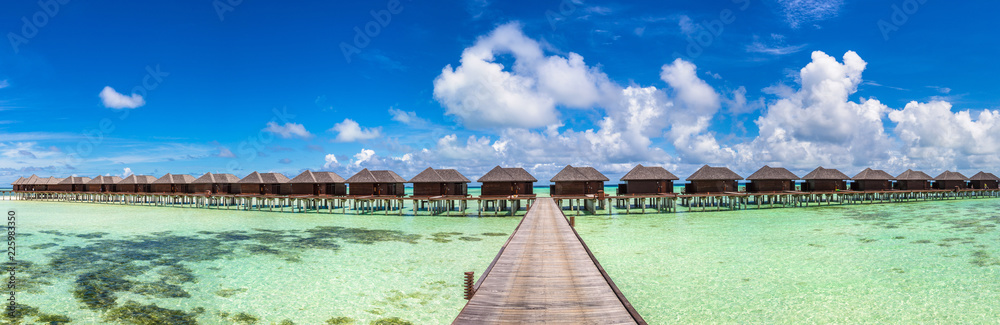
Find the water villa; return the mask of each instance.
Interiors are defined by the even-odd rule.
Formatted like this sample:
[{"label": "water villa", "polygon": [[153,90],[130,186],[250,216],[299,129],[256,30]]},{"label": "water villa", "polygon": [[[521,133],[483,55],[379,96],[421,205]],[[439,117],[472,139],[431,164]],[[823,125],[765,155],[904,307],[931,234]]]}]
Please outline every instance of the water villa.
[{"label": "water villa", "polygon": [[504,168],[497,166],[491,170],[477,180],[478,182],[482,183],[482,187],[481,196],[513,196],[524,195],[533,196],[533,183],[538,180],[522,168],[517,167],[513,168]]},{"label": "water villa", "polygon": [[833,192],[847,190],[847,185],[846,180],[850,179],[850,177],[836,169],[828,169],[820,166],[801,178],[804,180],[801,191],[806,192]]},{"label": "water villa", "polygon": [[744,178],[732,171],[726,167],[711,167],[706,164],[686,179],[691,183],[685,185],[685,194],[701,194],[714,193],[737,192],[738,188],[738,180],[743,180]]},{"label": "water villa", "polygon": [[921,171],[914,171],[909,169],[897,176],[894,188],[898,190],[926,190],[931,189],[931,184],[930,182],[933,178]]},{"label": "water villa", "polygon": [[592,194],[596,194],[604,189],[604,182],[609,180],[607,177],[592,167],[575,167],[568,165],[549,180],[554,184],[550,186],[550,196],[557,196],[564,195],[575,196]]},{"label": "water villa", "polygon": [[891,190],[892,186],[891,181],[895,178],[883,170],[875,170],[870,168],[866,168],[852,178],[851,190],[858,191],[880,191]]},{"label": "water villa", "polygon": [[285,176],[279,173],[259,173],[255,171],[238,181],[240,193],[245,194],[272,195],[280,195],[289,194],[289,179]]},{"label": "water villa", "polygon": [[311,195],[318,196],[322,195],[329,196],[343,196],[347,195],[346,180],[338,174],[331,172],[315,172],[307,170],[289,181],[291,188],[291,194],[298,195]]},{"label": "water villa", "polygon": [[19,175],[18,179],[13,182],[12,183],[12,190],[15,191],[22,191],[22,185],[21,185],[25,179],[24,177],[20,177]]},{"label": "water villa", "polygon": [[772,168],[766,165],[746,178],[750,182],[745,189],[749,193],[777,193],[795,190],[795,181],[800,178],[783,167]]},{"label": "water villa", "polygon": [[468,196],[468,185],[471,181],[455,169],[434,169],[429,167],[406,182],[413,184],[413,195],[417,197],[452,196]]},{"label": "water villa", "polygon": [[98,192],[102,193],[107,192],[117,192],[115,185],[122,180],[120,177],[114,176],[98,176],[87,182],[86,187],[88,192]]},{"label": "water villa", "polygon": [[176,175],[168,173],[151,183],[151,191],[158,193],[192,193],[190,186],[195,179],[192,175],[182,175],[180,174]]},{"label": "water villa", "polygon": [[240,194],[239,178],[232,174],[222,173],[213,173],[209,172],[191,182],[191,188],[194,193],[228,194]]},{"label": "water villa", "polygon": [[152,190],[152,183],[156,181],[156,177],[147,175],[131,175],[119,181],[116,185],[116,191],[126,193],[150,193]]},{"label": "water villa", "polygon": [[666,194],[673,193],[674,181],[680,179],[662,167],[657,166],[647,167],[639,164],[628,172],[619,180],[626,183],[619,184],[617,190],[617,195]]},{"label": "water villa", "polygon": [[967,177],[962,174],[957,172],[952,172],[947,170],[934,178],[935,183],[934,188],[939,189],[963,189],[967,188],[966,181],[969,181],[968,177]]},{"label": "water villa", "polygon": [[997,189],[1000,185],[1000,178],[993,174],[981,171],[969,178],[970,182],[969,181],[970,188],[975,189]]},{"label": "water villa", "polygon": [[62,181],[58,183],[58,191],[81,192],[86,191],[86,185],[91,179],[87,177],[82,177],[70,176],[72,177],[67,177]]},{"label": "water villa", "polygon": [[[481,196],[468,197],[468,179],[456,170],[427,168],[410,180],[414,185],[414,194],[406,196],[403,185],[408,182],[392,171],[364,169],[345,181],[335,173],[306,171],[290,180],[282,174],[254,172],[239,181],[231,174],[207,173],[197,179],[190,175],[167,174],[155,180],[153,176],[133,175],[121,180],[111,176],[59,178],[20,177],[12,184],[16,190],[0,190],[0,199],[11,199],[95,202],[118,202],[122,204],[283,211],[352,211],[359,213],[393,212],[403,214],[406,200],[411,200],[414,214],[424,211],[434,214],[469,214],[470,203],[476,203],[475,214],[508,212],[512,216],[535,203],[532,185],[538,180],[522,168],[505,168],[497,166],[478,179],[482,186]],[[736,186],[740,176],[725,167],[703,166],[690,177],[684,194],[671,193],[672,182],[678,178],[663,168],[638,165],[622,177],[618,195],[597,195],[608,178],[593,168],[568,166],[554,176],[551,194],[558,208],[593,213],[676,212],[685,206],[687,211],[734,210],[753,208],[795,207],[813,205],[882,203],[1000,196],[999,178],[990,173],[980,172],[974,176],[972,189],[966,189],[964,175],[947,171],[938,177],[938,188],[926,188],[927,175],[910,169],[899,176],[895,191],[889,184],[893,177],[882,171],[867,169],[856,176],[855,190],[847,191],[845,181],[848,177],[836,169],[817,168],[803,177],[802,191],[793,191],[795,175],[785,169],[765,166],[750,176],[747,188],[744,192]]]},{"label": "water villa", "polygon": [[392,196],[401,197],[405,195],[405,185],[403,184],[407,181],[394,172],[389,170],[378,170],[370,171],[366,168],[360,171],[346,180],[348,187],[348,194],[352,196]]}]

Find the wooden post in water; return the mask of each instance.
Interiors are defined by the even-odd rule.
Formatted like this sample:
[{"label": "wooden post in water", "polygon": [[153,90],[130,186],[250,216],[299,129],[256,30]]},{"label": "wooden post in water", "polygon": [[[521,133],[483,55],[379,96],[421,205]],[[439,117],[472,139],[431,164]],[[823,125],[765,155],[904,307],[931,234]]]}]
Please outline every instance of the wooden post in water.
[{"label": "wooden post in water", "polygon": [[464,272],[464,300],[471,300],[475,293],[475,291],[473,287],[474,283],[474,272],[470,271],[471,272]]}]

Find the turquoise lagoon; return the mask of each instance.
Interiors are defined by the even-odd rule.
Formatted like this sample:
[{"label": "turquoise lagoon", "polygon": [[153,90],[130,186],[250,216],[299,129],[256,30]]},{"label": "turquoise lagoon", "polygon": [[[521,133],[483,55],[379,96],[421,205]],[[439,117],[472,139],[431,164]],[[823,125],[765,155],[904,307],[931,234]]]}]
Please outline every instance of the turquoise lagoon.
[{"label": "turquoise lagoon", "polygon": [[[362,324],[394,317],[417,324],[449,324],[462,307],[462,271],[483,271],[521,218],[515,217],[454,217],[256,212],[75,203],[0,201],[18,212],[19,303],[38,310],[22,319],[29,324],[41,317],[66,316],[75,324],[139,323],[154,316],[176,323],[225,324],[320,324],[338,317]],[[873,205],[694,213],[577,216],[577,230],[629,300],[650,324],[734,323],[991,323],[1000,316],[1000,199],[981,199]],[[536,188],[544,196],[548,188]]]}]

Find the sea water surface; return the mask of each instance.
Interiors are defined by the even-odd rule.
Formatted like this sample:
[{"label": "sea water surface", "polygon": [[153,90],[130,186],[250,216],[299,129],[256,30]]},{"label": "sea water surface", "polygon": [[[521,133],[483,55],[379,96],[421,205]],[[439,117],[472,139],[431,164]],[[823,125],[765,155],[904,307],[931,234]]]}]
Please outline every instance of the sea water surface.
[{"label": "sea water surface", "polygon": [[[448,324],[462,308],[462,272],[475,271],[478,278],[519,221],[520,217],[464,217],[289,213],[132,206],[85,203],[4,201],[0,205],[17,210],[19,302],[25,323],[70,319],[72,324],[151,324],[157,321],[181,324],[283,324],[366,323],[394,318],[418,324]],[[631,215],[585,215],[576,217],[577,230],[631,303],[650,324],[747,323],[996,323],[1000,310],[1000,198],[947,201],[717,212]],[[548,188],[535,188],[543,196]]]},{"label": "sea water surface", "polygon": [[576,228],[604,268],[641,315],[651,324],[753,323],[764,324],[833,323],[911,323],[996,324],[1000,316],[1000,199],[971,199],[946,201],[719,212],[576,217]]},{"label": "sea water surface", "polygon": [[18,303],[22,306],[24,322],[68,318],[75,324],[135,323],[218,324],[285,324],[364,323],[393,318],[418,324],[448,324],[464,305],[462,280],[464,271],[483,272],[520,218],[357,215],[212,210],[184,208],[130,206],[84,203],[14,201],[0,204],[17,212]]}]

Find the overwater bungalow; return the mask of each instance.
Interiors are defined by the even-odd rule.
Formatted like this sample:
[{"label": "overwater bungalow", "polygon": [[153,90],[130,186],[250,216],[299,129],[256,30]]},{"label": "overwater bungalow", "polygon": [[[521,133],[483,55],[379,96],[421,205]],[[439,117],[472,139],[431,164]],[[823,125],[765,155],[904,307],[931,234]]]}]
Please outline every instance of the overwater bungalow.
[{"label": "overwater bungalow", "polygon": [[39,188],[36,183],[41,179],[38,176],[33,174],[33,175],[23,179],[21,182],[21,190],[24,191],[35,191]]},{"label": "overwater bungalow", "polygon": [[347,195],[346,180],[338,174],[331,172],[315,172],[307,170],[290,180],[291,194],[306,195],[314,195],[343,196]]},{"label": "overwater bungalow", "polygon": [[579,195],[596,194],[604,189],[604,182],[609,181],[607,177],[592,167],[574,167],[568,164],[549,181],[553,183],[550,187],[550,195]]},{"label": "overwater bungalow", "polygon": [[407,181],[394,172],[389,170],[369,170],[365,168],[346,180],[349,195],[354,196],[397,196],[401,197],[405,195],[405,183]]},{"label": "overwater bungalow", "polygon": [[657,166],[647,167],[639,164],[631,170],[619,180],[626,183],[618,185],[617,194],[621,195],[662,194],[673,193],[673,181],[680,179],[662,167]]},{"label": "overwater bungalow", "polygon": [[981,171],[969,178],[970,182],[969,183],[970,188],[977,189],[996,189],[1000,188],[1000,178],[993,174]]},{"label": "overwater bungalow", "polygon": [[958,172],[952,172],[947,170],[934,178],[935,183],[933,188],[940,189],[946,189],[950,190],[955,189],[963,189],[967,188],[966,182],[969,178]]},{"label": "overwater bungalow", "polygon": [[123,179],[116,184],[116,189],[118,192],[131,193],[148,193],[152,192],[152,184],[158,179],[154,176],[148,175],[135,175],[133,174]]},{"label": "overwater bungalow", "polygon": [[290,193],[289,179],[281,173],[259,173],[255,171],[238,181],[241,194],[279,195],[285,195]]},{"label": "overwater bungalow", "polygon": [[836,169],[828,169],[820,166],[801,178],[805,181],[802,185],[802,191],[807,192],[829,192],[845,190],[847,189],[847,185],[846,180],[850,179],[850,177]]},{"label": "overwater bungalow", "polygon": [[98,192],[102,193],[111,192],[116,192],[115,185],[123,179],[117,176],[98,176],[87,182],[86,191],[89,192]]},{"label": "overwater bungalow", "polygon": [[533,195],[533,183],[538,181],[532,175],[522,168],[517,167],[509,168],[504,168],[497,166],[491,170],[477,180],[478,182],[482,183],[481,196],[499,196],[522,195]]},{"label": "overwater bungalow", "polygon": [[20,177],[19,175],[18,179],[13,182],[12,183],[12,189],[15,191],[22,191],[21,184],[25,179],[24,177]]},{"label": "overwater bungalow", "polygon": [[209,192],[212,194],[239,194],[240,192],[239,178],[232,174],[222,173],[213,173],[209,172],[194,180],[191,184],[192,190],[196,193],[204,193]]},{"label": "overwater bungalow", "polygon": [[57,184],[63,180],[63,178],[49,177],[44,179],[40,179],[36,184],[42,188],[36,190],[47,191],[58,191],[59,188]]},{"label": "overwater bungalow", "polygon": [[71,177],[67,177],[57,184],[58,191],[77,192],[82,192],[86,191],[86,185],[91,179],[87,177],[69,176]]},{"label": "overwater bungalow", "polygon": [[795,191],[795,180],[800,178],[781,166],[776,168],[765,165],[757,171],[745,178],[750,181],[746,188],[747,192],[754,193],[770,193],[790,191]]},{"label": "overwater bungalow", "polygon": [[909,169],[896,177],[895,189],[900,190],[927,190],[931,188],[931,184],[930,182],[933,178],[921,171],[916,171]]},{"label": "overwater bungalow", "polygon": [[152,191],[158,193],[192,193],[191,184],[195,179],[192,175],[180,174],[176,175],[168,173],[152,183],[151,188]]},{"label": "overwater bungalow", "polygon": [[471,181],[455,169],[439,169],[427,168],[406,182],[413,184],[413,195],[421,197],[424,196],[468,196],[468,185]]},{"label": "overwater bungalow", "polygon": [[690,182],[685,187],[685,193],[689,194],[708,193],[738,192],[738,180],[743,180],[744,178],[732,171],[726,167],[712,167],[705,165],[686,179]]},{"label": "overwater bungalow", "polygon": [[857,191],[878,191],[891,190],[892,186],[891,181],[895,178],[884,171],[867,168],[852,178],[853,183],[852,184],[851,189]]}]

